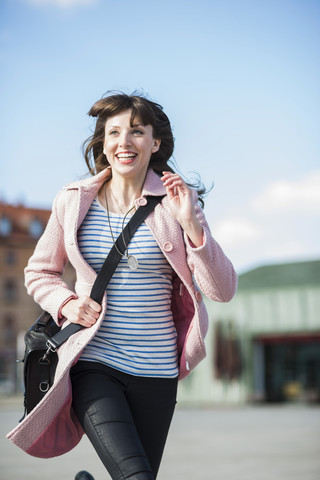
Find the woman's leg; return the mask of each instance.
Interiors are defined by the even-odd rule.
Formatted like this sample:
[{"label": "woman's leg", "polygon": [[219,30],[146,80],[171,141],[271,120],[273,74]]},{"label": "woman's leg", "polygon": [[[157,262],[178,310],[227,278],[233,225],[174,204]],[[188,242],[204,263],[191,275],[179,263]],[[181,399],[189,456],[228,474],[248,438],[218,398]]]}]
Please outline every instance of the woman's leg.
[{"label": "woman's leg", "polygon": [[136,428],[125,393],[127,386],[126,374],[114,376],[113,372],[120,373],[94,362],[80,362],[71,370],[71,376],[73,391],[73,407],[88,437],[113,480],[154,480],[154,476]]},{"label": "woman's leg", "polygon": [[177,379],[136,377],[132,376],[126,392],[130,408],[137,431],[149,461],[155,477],[156,478],[160,464],[170,426],[176,404],[177,384]]}]

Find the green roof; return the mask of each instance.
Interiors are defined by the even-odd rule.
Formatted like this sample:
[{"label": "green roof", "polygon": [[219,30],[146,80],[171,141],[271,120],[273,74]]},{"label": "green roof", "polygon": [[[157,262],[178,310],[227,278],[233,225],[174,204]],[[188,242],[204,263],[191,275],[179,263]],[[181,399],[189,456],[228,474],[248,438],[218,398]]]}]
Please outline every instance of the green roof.
[{"label": "green roof", "polygon": [[273,288],[310,285],[320,285],[320,260],[313,261],[310,261],[284,264],[268,265],[257,268],[243,274],[239,275],[239,290],[243,290],[267,288]]}]

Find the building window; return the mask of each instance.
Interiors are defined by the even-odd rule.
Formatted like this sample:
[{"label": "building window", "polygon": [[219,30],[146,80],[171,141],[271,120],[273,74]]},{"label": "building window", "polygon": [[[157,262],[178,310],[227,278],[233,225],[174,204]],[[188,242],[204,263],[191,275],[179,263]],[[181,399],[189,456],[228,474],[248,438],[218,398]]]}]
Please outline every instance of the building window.
[{"label": "building window", "polygon": [[44,228],[43,224],[39,219],[35,218],[30,222],[29,229],[29,231],[30,235],[34,238],[39,238],[43,232]]},{"label": "building window", "polygon": [[5,253],[5,264],[10,266],[15,264],[17,259],[16,257],[16,253],[14,251],[10,250],[6,252]]},{"label": "building window", "polygon": [[2,216],[0,219],[0,234],[4,236],[9,236],[12,231],[12,224],[11,220],[7,217],[6,216]]},{"label": "building window", "polygon": [[9,315],[4,318],[3,327],[3,336],[5,343],[6,347],[12,347],[16,345],[16,323],[14,319],[11,315]]},{"label": "building window", "polygon": [[242,375],[243,362],[242,351],[238,329],[234,322],[231,319],[229,322],[219,321],[215,322],[214,349],[214,363],[215,375],[217,379],[226,380],[233,380],[238,378]]},{"label": "building window", "polygon": [[18,295],[18,291],[17,286],[15,281],[11,279],[7,279],[4,284],[4,299],[7,301],[11,302],[17,300]]}]

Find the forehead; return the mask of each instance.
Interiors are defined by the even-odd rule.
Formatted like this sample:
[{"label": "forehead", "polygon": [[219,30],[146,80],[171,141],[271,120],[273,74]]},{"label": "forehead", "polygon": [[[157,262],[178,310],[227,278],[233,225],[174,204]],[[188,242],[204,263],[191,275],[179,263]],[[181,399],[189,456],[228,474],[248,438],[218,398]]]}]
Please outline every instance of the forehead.
[{"label": "forehead", "polygon": [[132,126],[137,125],[141,125],[144,123],[140,120],[139,116],[135,116],[132,123],[132,111],[130,110],[125,110],[107,118],[106,123],[105,122],[106,127],[111,126],[121,126],[128,125]]}]

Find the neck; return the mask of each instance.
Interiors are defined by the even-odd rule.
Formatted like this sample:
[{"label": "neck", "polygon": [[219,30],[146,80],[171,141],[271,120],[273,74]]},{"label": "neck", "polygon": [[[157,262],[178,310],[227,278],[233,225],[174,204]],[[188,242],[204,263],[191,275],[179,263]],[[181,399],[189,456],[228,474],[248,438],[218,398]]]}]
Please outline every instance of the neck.
[{"label": "neck", "polygon": [[136,183],[128,182],[121,178],[119,179],[113,177],[104,185],[99,193],[99,199],[105,208],[107,207],[105,198],[107,194],[107,198],[108,206],[111,212],[117,213],[124,214],[128,212],[134,205],[134,201],[141,196],[143,184],[143,182]]}]

